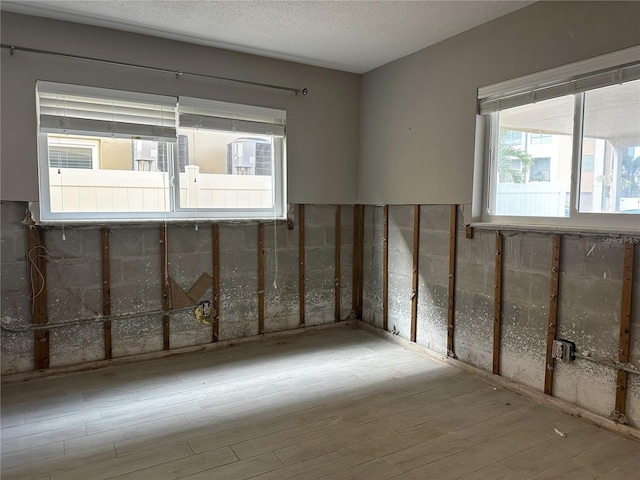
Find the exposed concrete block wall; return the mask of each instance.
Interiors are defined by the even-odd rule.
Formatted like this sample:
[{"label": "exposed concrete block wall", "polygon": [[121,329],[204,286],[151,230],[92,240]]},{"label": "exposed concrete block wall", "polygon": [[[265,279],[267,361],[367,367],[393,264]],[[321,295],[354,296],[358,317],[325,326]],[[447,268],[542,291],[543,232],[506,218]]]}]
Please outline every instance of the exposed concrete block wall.
[{"label": "exposed concrete block wall", "polygon": [[533,233],[504,232],[503,251],[501,355],[500,372],[502,376],[541,391],[544,389],[546,349],[551,273],[552,238],[548,235]]},{"label": "exposed concrete block wall", "polygon": [[[502,289],[499,375],[539,391],[544,391],[551,280],[552,234],[506,230],[502,232]],[[614,363],[618,357],[624,253],[624,237],[590,236],[564,233],[561,237],[561,257],[557,333],[556,337],[575,342],[578,354],[586,354]],[[473,239],[466,238],[461,211],[458,210],[456,244],[454,353],[459,360],[487,371],[493,368],[496,230],[473,229]],[[422,205],[420,223],[417,343],[441,354],[446,354],[447,335],[450,206]],[[413,224],[413,206],[389,206],[389,331],[395,327],[399,335],[409,339],[410,325]],[[615,406],[617,368],[578,358],[571,363],[555,362],[553,396],[608,418]],[[382,316],[381,278],[366,278],[382,276],[382,254],[371,253],[381,246],[382,207],[367,207],[365,216],[364,321],[375,324],[373,311]],[[640,249],[637,237],[630,237],[635,246],[631,325],[631,365],[640,366]],[[630,425],[640,428],[640,375],[629,374],[626,397],[626,416]]]},{"label": "exposed concrete block wall", "polygon": [[[48,323],[70,325],[50,329],[49,354],[51,367],[74,365],[105,359],[103,321],[84,321],[99,317],[103,313],[102,272],[102,226],[88,227],[45,228],[45,250],[31,254],[46,256],[47,301]],[[111,315],[123,317],[112,319],[111,338],[113,358],[162,351],[164,346],[162,300],[163,273],[160,224],[145,226],[113,226],[109,231]],[[24,331],[13,332],[2,328],[2,374],[34,370],[34,345],[31,327],[30,281],[28,277],[27,244],[27,227],[21,223],[25,217],[26,204],[22,202],[2,202],[2,259],[2,323],[8,328]],[[225,340],[257,335],[259,326],[258,291],[258,225],[254,223],[220,223],[219,228],[220,272],[220,313],[219,340]],[[265,332],[283,331],[300,327],[299,242],[299,223],[297,218],[291,230],[285,222],[265,222],[264,237],[265,310],[264,315]],[[305,205],[306,326],[335,322],[335,248],[336,206]],[[204,273],[213,278],[213,234],[211,225],[188,226],[167,224],[167,276],[186,293]],[[341,313],[343,320],[352,313],[353,206],[341,206]],[[196,322],[191,309],[169,313],[170,349],[211,343],[213,326]],[[213,300],[212,284],[198,300]]]},{"label": "exposed concrete block wall", "polygon": [[336,207],[332,205],[305,205],[305,325],[310,326],[331,323],[335,321],[335,246]]},{"label": "exposed concrete block wall", "polygon": [[[0,295],[0,313],[2,320],[13,328],[18,329],[27,327],[31,321],[31,303],[29,297],[29,289],[30,281],[27,268],[27,245],[25,235],[25,226],[21,223],[26,215],[26,207],[25,203],[3,202],[0,205],[0,263],[1,272]],[[10,332],[3,329],[1,340],[1,357],[2,371],[28,371],[34,368],[33,350],[34,352],[33,333],[29,332]]]},{"label": "exposed concrete block wall", "polygon": [[482,369],[492,371],[494,293],[495,233],[490,231],[475,230],[473,240],[465,239],[462,215],[458,214],[458,220],[456,244],[455,297],[455,310],[454,351],[457,358],[462,361]]},{"label": "exposed concrete block wall", "polygon": [[[583,238],[564,236],[561,246],[561,265],[558,332],[558,338],[564,338],[575,342],[578,352],[617,361],[619,343],[622,281],[624,254],[623,244],[605,244],[601,238]],[[555,371],[554,395],[604,416],[609,415],[613,409],[616,389],[616,370],[590,361],[578,360],[569,364],[559,362]],[[640,416],[635,422],[640,425]]]},{"label": "exposed concrete block wall", "polygon": [[411,332],[411,307],[412,285],[413,255],[413,235],[414,213],[413,206],[407,205],[389,206],[388,270],[389,298],[388,313],[388,325],[389,331],[394,332],[403,338],[409,339]]},{"label": "exposed concrete block wall", "polygon": [[448,292],[449,270],[449,259],[450,205],[423,205],[420,212],[418,303],[416,340],[419,344],[439,353],[446,355],[447,348]]},{"label": "exposed concrete block wall", "polygon": [[363,250],[363,307],[362,320],[383,329],[383,262],[384,222],[384,207],[376,206],[365,206]]}]

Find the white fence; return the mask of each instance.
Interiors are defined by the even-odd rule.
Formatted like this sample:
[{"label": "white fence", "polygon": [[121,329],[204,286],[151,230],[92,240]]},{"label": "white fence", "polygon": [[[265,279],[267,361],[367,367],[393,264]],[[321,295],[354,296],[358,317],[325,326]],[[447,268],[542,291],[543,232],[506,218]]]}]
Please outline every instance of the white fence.
[{"label": "white fence", "polygon": [[[169,205],[169,178],[167,173],[142,171],[66,169],[49,168],[50,184],[51,208],[53,212],[152,212],[165,211]],[[215,174],[200,174],[198,166],[186,166],[186,173],[180,173],[180,206],[185,208],[272,208],[272,182],[270,176],[250,176]]]},{"label": "white fence", "polygon": [[565,216],[566,190],[563,184],[559,182],[532,182],[524,184],[512,183],[498,183],[496,193],[496,215],[515,216],[524,216],[561,217]]}]

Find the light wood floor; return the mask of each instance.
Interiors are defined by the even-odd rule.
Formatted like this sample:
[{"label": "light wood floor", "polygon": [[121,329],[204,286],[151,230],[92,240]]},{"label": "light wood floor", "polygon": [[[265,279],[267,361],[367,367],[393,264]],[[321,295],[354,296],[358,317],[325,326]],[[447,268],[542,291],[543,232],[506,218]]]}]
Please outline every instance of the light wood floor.
[{"label": "light wood floor", "polygon": [[640,468],[640,444],[493,386],[468,374],[438,363],[364,331],[345,326],[239,345],[219,350],[7,385],[2,388],[2,479],[153,480],[174,478],[199,479],[434,479],[636,479]]}]

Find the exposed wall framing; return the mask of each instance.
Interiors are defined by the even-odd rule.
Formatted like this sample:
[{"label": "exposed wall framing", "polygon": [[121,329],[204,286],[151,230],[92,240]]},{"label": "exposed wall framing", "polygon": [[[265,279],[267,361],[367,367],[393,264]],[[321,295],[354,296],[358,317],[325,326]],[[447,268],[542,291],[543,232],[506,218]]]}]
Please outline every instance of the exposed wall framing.
[{"label": "exposed wall framing", "polygon": [[[634,243],[631,241],[625,241],[624,255],[623,278],[619,338],[618,361],[627,364],[630,360],[631,338],[630,330],[631,326],[632,298],[634,253]],[[623,423],[627,423],[626,414],[626,406],[628,375],[627,370],[619,369],[617,373],[616,386],[615,407],[612,415],[616,421]]]},{"label": "exposed wall framing", "polygon": [[417,334],[417,322],[418,300],[418,286],[419,264],[419,244],[420,222],[420,205],[414,205],[413,236],[413,241],[412,252],[413,256],[412,273],[411,313],[411,324],[410,339],[412,342],[416,342]]},{"label": "exposed wall framing", "polygon": [[[111,314],[110,260],[109,228],[103,228],[101,233],[102,259],[102,294],[103,300],[102,304],[103,308],[103,315],[108,316],[112,315]],[[112,353],[111,320],[105,320],[103,324],[104,338],[104,347],[105,359],[112,359]]]},{"label": "exposed wall framing", "polygon": [[500,360],[501,338],[502,314],[502,287],[503,265],[503,235],[500,231],[496,232],[495,257],[494,288],[494,304],[493,327],[493,357],[492,372],[497,375],[500,375]]},{"label": "exposed wall framing", "polygon": [[551,267],[550,295],[549,297],[549,309],[546,350],[545,370],[544,393],[551,396],[553,393],[553,383],[554,361],[552,356],[553,350],[553,343],[556,338],[558,317],[559,281],[561,246],[561,235],[553,235],[552,240]]},{"label": "exposed wall framing", "polygon": [[[161,225],[160,230],[161,260],[162,288],[162,308],[165,312],[171,309],[170,292],[170,282],[168,270],[168,252],[167,229],[166,225]],[[170,320],[168,315],[164,315],[162,320],[163,328],[163,350],[170,350]]]},{"label": "exposed wall framing", "polygon": [[300,203],[298,215],[299,229],[299,323],[302,328],[305,324],[305,225],[304,227],[305,221],[304,213],[305,215],[304,205]]},{"label": "exposed wall framing", "polygon": [[337,323],[341,320],[341,246],[341,206],[336,204],[335,223],[335,238],[334,240],[335,250],[334,272],[335,298],[334,302],[335,306],[334,318]]},{"label": "exposed wall framing", "polygon": [[213,311],[212,330],[212,342],[218,342],[219,338],[220,310],[220,253],[219,230],[219,224],[213,224],[212,229],[213,267],[213,298],[212,307]]},{"label": "exposed wall framing", "polygon": [[[33,324],[42,325],[48,323],[47,302],[46,265],[46,250],[44,229],[36,226],[28,226],[28,232],[27,241],[28,246],[27,250],[29,275],[30,280],[31,318]],[[49,345],[50,335],[48,330],[34,330],[34,365],[36,370],[49,368]]]},{"label": "exposed wall framing", "polygon": [[388,324],[389,304],[388,300],[389,294],[389,278],[388,274],[389,258],[389,206],[385,205],[383,208],[383,267],[382,279],[383,285],[382,299],[383,319],[383,330],[388,331]]},{"label": "exposed wall framing", "polygon": [[455,358],[454,343],[454,336],[455,320],[454,316],[455,302],[455,280],[456,258],[456,244],[457,222],[457,205],[451,205],[450,210],[450,222],[449,245],[449,274],[448,297],[447,341],[447,356]]},{"label": "exposed wall framing", "polygon": [[264,259],[264,224],[259,222],[258,227],[258,309],[259,319],[258,330],[259,334],[264,334],[265,305],[265,275],[264,268],[265,270]]}]

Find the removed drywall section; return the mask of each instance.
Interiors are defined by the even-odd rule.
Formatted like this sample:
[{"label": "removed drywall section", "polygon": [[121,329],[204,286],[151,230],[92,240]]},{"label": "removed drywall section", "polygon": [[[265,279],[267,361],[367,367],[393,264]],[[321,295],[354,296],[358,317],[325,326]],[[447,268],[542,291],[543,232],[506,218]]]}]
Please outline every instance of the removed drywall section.
[{"label": "removed drywall section", "polygon": [[449,271],[449,253],[450,205],[426,205],[421,207],[420,229],[419,260],[418,313],[417,338],[417,343],[439,353],[446,355],[447,351],[447,318]]},{"label": "removed drywall section", "polygon": [[[17,330],[29,328],[31,322],[31,302],[29,298],[30,281],[28,277],[26,227],[21,223],[25,217],[26,207],[25,203],[7,202],[0,202],[0,269],[1,273],[0,294],[0,313],[3,323],[9,327]],[[34,366],[34,337],[31,331],[12,332],[2,329],[1,334],[1,342],[2,348],[1,357],[2,373],[33,370]]]},{"label": "removed drywall section", "polygon": [[258,238],[256,225],[221,225],[220,230],[220,243],[221,265],[220,273],[221,283],[221,307],[219,340],[258,335],[258,265],[257,242]]},{"label": "removed drywall section", "polygon": [[494,284],[495,250],[495,232],[475,230],[473,240],[466,239],[461,215],[457,215],[458,223],[456,245],[457,263],[455,273],[456,278],[455,301],[455,308],[454,353],[459,360],[488,371],[492,371],[493,343]]},{"label": "removed drywall section", "polygon": [[331,323],[335,321],[335,205],[320,206],[308,204],[305,208],[305,265],[306,269],[305,278],[305,325],[310,326]]},{"label": "removed drywall section", "polygon": [[362,320],[374,325],[379,328],[383,328],[383,281],[385,273],[383,269],[383,221],[384,207],[376,206],[365,206],[365,216],[363,272],[363,311]]},{"label": "removed drywall section", "polygon": [[547,326],[549,307],[551,261],[551,236],[533,233],[525,234],[514,232],[504,232],[503,255],[503,288],[501,355],[500,375],[538,390],[543,390],[544,385]]},{"label": "removed drywall section", "polygon": [[[213,296],[213,241],[212,229],[207,225],[198,226],[198,230],[193,226],[176,226],[168,225],[167,230],[168,272],[170,278],[173,282],[171,286],[171,296],[175,298],[176,294],[175,289],[180,288],[185,295],[191,291],[193,295],[188,295],[193,304],[202,301],[212,302]],[[193,309],[170,316],[170,348],[175,348],[210,343],[212,338],[211,325],[212,319],[206,319],[209,324],[196,322]],[[194,292],[194,286],[202,286]],[[172,304],[173,309],[178,305]]]},{"label": "removed drywall section", "polygon": [[412,291],[413,241],[414,207],[411,205],[389,206],[389,239],[388,243],[389,255],[388,277],[389,285],[389,310],[388,329],[406,339],[410,339],[411,329],[411,303]]},{"label": "removed drywall section", "polygon": [[299,309],[298,269],[299,259],[298,253],[299,237],[299,222],[294,222],[292,230],[288,228],[286,223],[280,222],[265,223],[265,246],[264,250],[265,264],[265,332],[267,333],[298,328],[300,324]]},{"label": "removed drywall section", "polygon": [[[608,244],[596,237],[586,238],[563,236],[560,277],[558,337],[573,341],[579,353],[616,361],[619,342],[619,321],[622,287],[623,247],[620,243]],[[569,364],[556,362],[554,381],[554,395],[607,417],[614,409],[616,385],[616,372],[613,368],[579,359]]]},{"label": "removed drywall section", "polygon": [[350,317],[353,311],[352,298],[353,298],[352,285],[353,278],[352,274],[353,270],[353,231],[354,225],[353,206],[344,204],[341,208],[341,247],[340,262],[341,260],[340,274],[341,278],[340,283],[340,292],[341,302],[340,311],[341,319],[344,320]]}]

